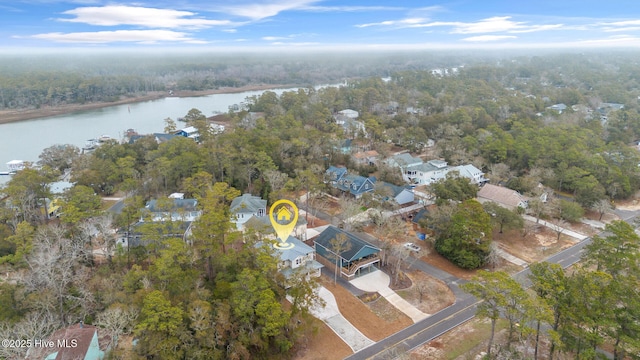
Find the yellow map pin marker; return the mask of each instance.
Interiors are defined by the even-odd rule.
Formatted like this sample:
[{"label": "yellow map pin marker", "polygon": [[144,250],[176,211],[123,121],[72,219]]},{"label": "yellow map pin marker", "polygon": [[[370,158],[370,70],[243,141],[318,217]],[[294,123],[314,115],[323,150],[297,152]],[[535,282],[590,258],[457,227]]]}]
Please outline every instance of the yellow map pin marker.
[{"label": "yellow map pin marker", "polygon": [[269,218],[280,242],[274,245],[276,248],[283,249],[289,249],[294,247],[292,243],[287,243],[287,239],[293,231],[297,223],[298,217],[299,216],[298,209],[293,202],[285,199],[282,199],[277,201],[270,207]]}]

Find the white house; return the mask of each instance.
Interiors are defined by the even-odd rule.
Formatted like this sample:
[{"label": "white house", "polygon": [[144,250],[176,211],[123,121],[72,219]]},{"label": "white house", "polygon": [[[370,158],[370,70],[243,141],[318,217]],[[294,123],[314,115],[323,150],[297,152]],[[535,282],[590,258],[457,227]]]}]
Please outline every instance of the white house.
[{"label": "white house", "polygon": [[143,216],[142,221],[147,219],[153,222],[160,222],[169,220],[174,221],[191,222],[196,220],[202,214],[201,210],[197,209],[197,205],[198,201],[195,199],[184,199],[170,198],[170,200],[164,202],[153,199],[146,204],[144,211],[149,216]]},{"label": "white house", "polygon": [[262,217],[267,215],[266,210],[267,201],[260,198],[260,197],[249,194],[244,194],[234,199],[233,198],[230,208],[232,215],[231,221],[235,223],[238,229],[242,230],[244,223],[248,221],[253,216]]},{"label": "white house", "polygon": [[413,157],[409,154],[404,153],[393,157],[386,162],[391,166],[399,167],[401,171],[403,179],[411,184],[424,185],[429,185],[438,181],[445,179],[448,173],[453,171],[457,171],[459,176],[467,178],[474,184],[482,184],[488,181],[481,170],[470,164],[457,166],[449,166],[447,162],[442,160],[430,160],[425,163],[419,158]]},{"label": "white house", "polygon": [[307,245],[303,242],[290,235],[286,242],[294,246],[284,249],[274,248],[279,257],[278,271],[284,276],[285,280],[284,287],[287,288],[291,286],[286,281],[291,278],[297,273],[301,273],[305,278],[318,277],[321,275],[321,268],[324,266],[316,260],[316,254],[315,249]]},{"label": "white house", "polygon": [[336,114],[340,115],[345,116],[352,119],[355,119],[359,117],[359,112],[351,109],[346,109],[344,110],[338,111],[338,113]]}]

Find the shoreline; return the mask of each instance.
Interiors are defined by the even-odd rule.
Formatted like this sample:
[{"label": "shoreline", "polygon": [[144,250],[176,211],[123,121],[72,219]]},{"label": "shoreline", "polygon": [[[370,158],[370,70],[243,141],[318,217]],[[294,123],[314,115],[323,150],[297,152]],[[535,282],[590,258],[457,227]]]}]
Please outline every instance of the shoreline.
[{"label": "shoreline", "polygon": [[[144,95],[125,98],[114,102],[106,102],[82,104],[70,104],[53,107],[48,106],[37,109],[7,110],[0,110],[0,124],[31,120],[47,117],[67,114],[80,111],[97,109],[112,106],[149,101],[169,97],[168,92],[164,91],[151,92]],[[197,91],[177,91],[170,97],[195,97],[212,95],[217,94],[228,94],[249,91],[263,91],[282,88],[296,87],[296,85],[268,84],[263,85],[250,85],[234,88],[227,87],[216,89]]]}]

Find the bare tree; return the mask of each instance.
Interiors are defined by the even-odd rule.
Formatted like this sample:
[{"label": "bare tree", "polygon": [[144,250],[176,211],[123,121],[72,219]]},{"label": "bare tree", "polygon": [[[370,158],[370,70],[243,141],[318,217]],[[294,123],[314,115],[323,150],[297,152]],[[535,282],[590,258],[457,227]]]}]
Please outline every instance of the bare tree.
[{"label": "bare tree", "polygon": [[419,297],[419,303],[423,303],[423,299],[429,292],[433,291],[432,287],[430,283],[426,281],[419,281],[415,283],[415,288],[418,293]]},{"label": "bare tree", "polygon": [[[29,313],[17,323],[12,324],[0,322],[0,338],[5,339],[15,339],[32,341],[44,339],[60,326],[53,315],[48,313],[35,311]],[[3,345],[0,349],[0,358],[5,359],[22,359],[26,358],[28,348],[19,346],[13,347]]]},{"label": "bare tree", "polygon": [[353,217],[359,213],[360,213],[360,206],[355,200],[345,197],[339,198],[339,203],[341,210],[341,216],[343,220],[345,230],[349,231],[353,229],[352,228],[354,221]]},{"label": "bare tree", "polygon": [[410,250],[401,245],[397,245],[392,248],[393,263],[393,271],[394,279],[393,284],[397,284],[399,279],[399,275],[401,271],[402,265],[407,264],[410,258]]},{"label": "bare tree", "polygon": [[132,307],[117,306],[113,306],[98,314],[96,320],[96,324],[106,330],[111,340],[111,345],[112,347],[117,344],[118,339],[120,335],[131,333],[135,321],[138,315],[138,310]]},{"label": "bare tree", "polygon": [[336,284],[339,270],[341,270],[342,266],[342,253],[351,250],[351,244],[348,240],[347,235],[343,233],[340,233],[334,238],[330,240],[330,249],[333,253],[333,257],[335,258],[335,263],[334,284]]},{"label": "bare tree", "polygon": [[599,217],[599,221],[601,221],[604,214],[606,213],[610,213],[612,209],[612,206],[608,199],[601,199],[593,205],[592,209],[598,212],[600,216]]},{"label": "bare tree", "polygon": [[549,224],[549,228],[551,228],[557,235],[557,239],[559,242],[561,234],[565,232],[568,225],[568,224],[565,220],[557,218],[554,218],[547,222]]},{"label": "bare tree", "polygon": [[500,263],[501,259],[501,258],[498,251],[499,249],[499,245],[495,241],[491,243],[489,247],[489,251],[486,257],[486,262],[493,270]]},{"label": "bare tree", "polygon": [[79,244],[63,236],[63,229],[57,226],[40,227],[36,234],[32,253],[27,259],[27,263],[31,271],[23,277],[26,290],[35,294],[34,299],[35,308],[47,312],[51,311],[55,312],[59,322],[65,325],[80,319],[91,312],[94,301],[93,295],[86,286],[90,277],[88,269],[84,264],[87,258],[83,244]]}]

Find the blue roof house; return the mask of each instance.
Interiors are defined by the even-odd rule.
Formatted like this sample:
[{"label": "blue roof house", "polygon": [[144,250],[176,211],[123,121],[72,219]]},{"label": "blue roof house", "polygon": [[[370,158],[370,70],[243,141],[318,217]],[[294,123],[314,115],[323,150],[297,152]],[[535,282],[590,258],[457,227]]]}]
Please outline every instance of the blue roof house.
[{"label": "blue roof house", "polygon": [[344,192],[349,193],[358,199],[365,193],[374,191],[375,177],[365,177],[357,175],[353,175],[347,174],[335,183],[335,187]]},{"label": "blue roof house", "polygon": [[343,167],[330,166],[326,171],[325,174],[326,179],[332,183],[339,181],[342,177],[346,175],[347,171],[347,169]]},{"label": "blue roof house", "polygon": [[[351,233],[330,225],[314,240],[315,251],[319,255],[318,260],[334,269],[337,261],[341,276],[350,280],[361,274],[363,268],[371,271],[375,264],[380,262],[380,258],[379,254],[381,250]],[[339,237],[344,237],[348,245],[344,247],[343,251],[336,253],[331,241]]]}]

